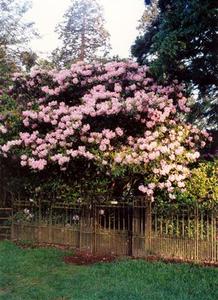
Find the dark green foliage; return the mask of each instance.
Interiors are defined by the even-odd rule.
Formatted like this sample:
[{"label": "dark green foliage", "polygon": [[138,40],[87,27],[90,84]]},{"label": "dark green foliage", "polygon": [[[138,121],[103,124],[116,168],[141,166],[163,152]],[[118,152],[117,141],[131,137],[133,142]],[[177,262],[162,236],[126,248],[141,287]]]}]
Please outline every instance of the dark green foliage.
[{"label": "dark green foliage", "polygon": [[20,53],[20,59],[22,64],[25,68],[28,73],[35,64],[36,66],[36,61],[38,57],[36,53],[32,51],[24,51]]},{"label": "dark green foliage", "polygon": [[159,0],[159,6],[160,12],[158,18],[153,22],[144,35],[137,38],[135,43],[132,48],[132,53],[137,59],[139,63],[145,63],[150,65],[152,73],[161,81],[169,81],[173,79],[177,79],[186,83],[191,89],[191,91],[198,91],[200,100],[194,107],[196,113],[192,113],[190,120],[205,117],[209,117],[210,126],[217,123],[218,107],[216,99],[217,93],[218,77],[218,40],[217,33],[218,27],[217,0]]},{"label": "dark green foliage", "polygon": [[4,88],[9,84],[10,80],[10,75],[11,73],[16,71],[16,65],[12,58],[8,55],[6,47],[2,46],[0,46],[0,90]]}]

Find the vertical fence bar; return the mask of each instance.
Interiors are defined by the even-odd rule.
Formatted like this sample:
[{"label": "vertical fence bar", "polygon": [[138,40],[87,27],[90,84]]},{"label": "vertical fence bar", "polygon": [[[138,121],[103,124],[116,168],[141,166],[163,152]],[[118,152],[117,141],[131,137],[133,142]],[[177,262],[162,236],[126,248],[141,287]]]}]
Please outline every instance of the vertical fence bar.
[{"label": "vertical fence bar", "polygon": [[133,220],[134,222],[133,213],[133,208],[134,206],[128,203],[128,214],[129,218],[128,227],[128,236],[129,248],[128,255],[131,256],[133,255]]},{"label": "vertical fence bar", "polygon": [[211,260],[214,261],[214,244],[215,244],[217,243],[213,243],[216,241],[214,235],[214,215],[212,211],[211,216]]},{"label": "vertical fence bar", "polygon": [[178,238],[180,233],[179,226],[179,217],[177,212],[176,217],[176,237]]},{"label": "vertical fence bar", "polygon": [[109,245],[109,249],[111,249],[111,208],[109,205],[108,210],[108,232],[109,234],[108,233]]},{"label": "vertical fence bar", "polygon": [[185,220],[184,216],[184,212],[183,210],[182,217],[182,236],[184,239],[185,235],[185,227],[184,222],[185,224],[184,218]]},{"label": "vertical fence bar", "polygon": [[14,212],[13,207],[12,205],[11,214],[11,240],[15,239],[14,238]]},{"label": "vertical fence bar", "polygon": [[[54,242],[52,240],[52,226],[53,212],[53,208],[52,210],[53,206],[51,205],[50,204],[49,212],[48,227],[48,231],[49,243],[50,243]],[[40,227],[41,229],[41,224]]]},{"label": "vertical fence bar", "polygon": [[152,226],[152,205],[151,201],[147,201],[146,210],[145,209],[146,214],[145,231],[145,242],[147,238],[148,244],[148,250],[150,253],[151,249],[151,242]]},{"label": "vertical fence bar", "polygon": [[218,226],[217,222],[218,218],[217,211],[215,212],[214,225],[214,245],[215,243],[214,248],[215,251],[214,252],[215,261],[218,261],[218,246],[217,231],[217,224]]},{"label": "vertical fence bar", "polygon": [[81,251],[83,243],[84,230],[83,227],[84,227],[83,224],[83,218],[87,217],[85,215],[86,210],[85,209],[81,204],[80,206],[80,210],[81,212],[79,222],[78,234],[79,236],[79,250]]},{"label": "vertical fence bar", "polygon": [[201,230],[200,228],[200,238],[203,242],[204,234],[204,216],[202,211],[201,210],[201,215],[200,226]]},{"label": "vertical fence bar", "polygon": [[198,261],[199,253],[199,217],[198,206],[196,206],[195,213],[195,260]]},{"label": "vertical fence bar", "polygon": [[97,242],[96,231],[97,227],[96,229],[97,221],[97,208],[95,204],[93,204],[93,254],[95,254],[97,250]]},{"label": "vertical fence bar", "polygon": [[42,216],[41,211],[41,202],[39,199],[38,214],[38,219],[36,224],[36,228],[38,233],[37,235],[38,241],[40,244],[41,238],[41,231],[40,229]]}]

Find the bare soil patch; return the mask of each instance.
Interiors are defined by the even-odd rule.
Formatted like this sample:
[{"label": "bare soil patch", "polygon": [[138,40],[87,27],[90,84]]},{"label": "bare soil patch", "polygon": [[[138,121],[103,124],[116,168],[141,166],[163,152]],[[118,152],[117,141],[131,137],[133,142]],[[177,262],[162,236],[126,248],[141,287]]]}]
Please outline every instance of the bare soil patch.
[{"label": "bare soil patch", "polygon": [[118,258],[117,256],[109,255],[94,255],[90,253],[86,252],[77,252],[72,256],[65,256],[64,259],[65,263],[69,264],[84,265],[90,265],[98,263],[113,262],[117,260]]}]

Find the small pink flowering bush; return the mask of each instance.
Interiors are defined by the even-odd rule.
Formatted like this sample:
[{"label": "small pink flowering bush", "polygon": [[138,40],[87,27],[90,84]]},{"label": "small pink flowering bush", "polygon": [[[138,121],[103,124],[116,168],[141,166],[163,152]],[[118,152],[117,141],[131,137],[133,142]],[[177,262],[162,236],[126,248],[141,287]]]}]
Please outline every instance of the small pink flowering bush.
[{"label": "small pink flowering bush", "polygon": [[[8,157],[14,155],[19,156],[21,166],[40,172],[56,170],[71,174],[73,178],[83,170],[88,174],[86,179],[91,181],[97,177],[103,178],[111,178],[111,183],[107,188],[115,189],[115,182],[119,183],[121,195],[125,188],[129,193],[142,194],[154,201],[156,194],[160,192],[167,193],[170,200],[176,199],[176,193],[185,191],[186,180],[189,176],[189,166],[198,160],[200,155],[199,149],[204,147],[210,138],[207,132],[184,122],[185,113],[189,111],[186,98],[182,86],[173,82],[171,86],[160,86],[155,83],[146,66],[139,67],[137,63],[130,62],[113,62],[105,64],[87,64],[82,62],[72,65],[70,69],[59,71],[34,70],[28,75],[14,74],[14,83],[9,92],[17,101],[22,108],[22,128],[17,134],[3,143],[1,147],[1,156]],[[6,134],[10,129],[0,122],[0,134]]]}]

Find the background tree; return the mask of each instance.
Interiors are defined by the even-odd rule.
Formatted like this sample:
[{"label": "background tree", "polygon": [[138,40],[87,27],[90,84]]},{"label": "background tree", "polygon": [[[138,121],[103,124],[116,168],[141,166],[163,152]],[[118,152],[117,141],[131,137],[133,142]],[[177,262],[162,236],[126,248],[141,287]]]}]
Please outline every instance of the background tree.
[{"label": "background tree", "polygon": [[53,62],[49,59],[41,58],[40,57],[37,61],[36,65],[41,69],[46,70],[50,70],[55,69],[55,65],[54,62]]},{"label": "background tree", "polygon": [[159,0],[159,9],[160,13],[147,29],[144,34],[138,37],[132,48],[132,53],[137,59],[139,63],[145,64],[149,64],[152,72],[160,81],[169,81],[173,79],[177,79],[186,83],[189,87],[191,92],[195,92],[198,97],[198,101],[196,101],[192,115],[190,115],[190,119],[199,121],[206,118],[210,126],[216,126],[217,120],[218,105],[216,101],[217,91],[216,87],[218,83],[217,76],[218,72],[217,61],[217,45],[218,41],[217,36],[217,28],[218,24],[217,15],[217,1],[213,0],[207,0],[203,1],[197,0]]},{"label": "background tree", "polygon": [[55,61],[60,60],[65,66],[73,62],[80,60],[85,60],[90,61],[94,60],[98,57],[106,56],[108,52],[109,48],[109,33],[105,30],[104,25],[103,11],[100,5],[94,0],[73,0],[72,4],[66,12],[64,16],[64,21],[56,27],[59,34],[59,38],[63,41],[63,47],[59,49],[56,49],[53,53]]},{"label": "background tree", "polygon": [[33,23],[24,21],[23,17],[30,7],[30,2],[25,0],[20,1],[14,0],[0,0],[0,24],[1,28],[0,35],[0,45],[8,46],[15,46],[25,44],[30,41],[33,36],[36,32],[33,29]]},{"label": "background tree", "polygon": [[139,24],[137,28],[139,31],[140,35],[143,35],[144,33],[151,24],[157,17],[159,12],[158,7],[158,0],[154,0],[150,2],[149,1],[150,5],[146,5],[145,9],[142,16],[138,22]]},{"label": "background tree", "polygon": [[35,65],[36,65],[37,59],[38,57],[36,53],[32,51],[23,51],[22,53],[21,51],[20,58],[21,62],[23,66],[24,66],[26,71],[29,72],[31,68]]},{"label": "background tree", "polygon": [[16,64],[12,58],[7,54],[7,50],[4,46],[0,47],[0,91],[2,87],[5,86],[6,82],[8,82],[10,78],[9,78],[11,73],[16,71],[17,67]]}]

